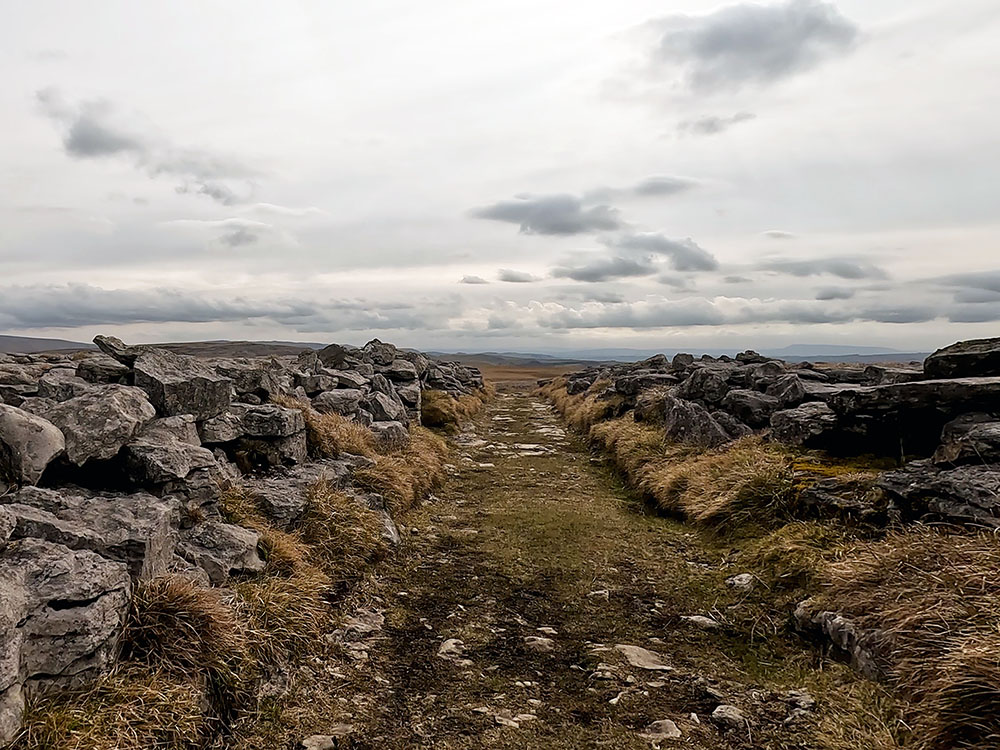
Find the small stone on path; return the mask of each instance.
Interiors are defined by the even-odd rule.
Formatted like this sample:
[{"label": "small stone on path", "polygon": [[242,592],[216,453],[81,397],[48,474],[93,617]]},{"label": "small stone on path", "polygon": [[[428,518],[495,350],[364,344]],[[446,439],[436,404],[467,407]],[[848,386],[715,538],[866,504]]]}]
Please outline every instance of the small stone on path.
[{"label": "small stone on path", "polygon": [[669,739],[678,739],[682,737],[682,732],[673,721],[665,719],[651,723],[640,735],[641,738],[654,742],[659,742]]},{"label": "small stone on path", "polygon": [[619,644],[614,647],[624,655],[629,664],[635,667],[648,670],[671,671],[674,669],[663,662],[662,657],[658,654],[638,646],[623,644]]},{"label": "small stone on path", "polygon": [[550,638],[535,636],[528,636],[524,638],[524,643],[528,649],[541,653],[547,653],[555,650],[555,642]]},{"label": "small stone on path", "polygon": [[723,704],[717,707],[712,713],[711,718],[718,724],[735,728],[742,728],[746,723],[746,719],[742,711],[735,706]]}]

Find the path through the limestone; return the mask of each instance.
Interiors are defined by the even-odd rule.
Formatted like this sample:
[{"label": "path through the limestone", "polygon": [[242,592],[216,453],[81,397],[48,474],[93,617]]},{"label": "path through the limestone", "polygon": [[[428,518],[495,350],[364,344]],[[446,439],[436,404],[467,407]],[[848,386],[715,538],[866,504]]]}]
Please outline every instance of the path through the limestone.
[{"label": "path through the limestone", "polygon": [[[326,667],[344,709],[329,720],[353,725],[352,745],[361,748],[648,748],[652,746],[696,748],[810,748],[811,712],[800,711],[798,694],[760,689],[754,675],[784,669],[764,636],[726,625],[741,599],[725,585],[725,552],[683,525],[647,512],[578,437],[566,431],[549,405],[526,391],[503,392],[457,439],[448,483],[435,497],[405,517],[401,549],[380,567],[375,584],[349,607],[341,663]],[[720,704],[736,704],[746,717],[726,723],[710,716]],[[724,626],[714,630],[683,618],[692,614],[714,619]]]}]

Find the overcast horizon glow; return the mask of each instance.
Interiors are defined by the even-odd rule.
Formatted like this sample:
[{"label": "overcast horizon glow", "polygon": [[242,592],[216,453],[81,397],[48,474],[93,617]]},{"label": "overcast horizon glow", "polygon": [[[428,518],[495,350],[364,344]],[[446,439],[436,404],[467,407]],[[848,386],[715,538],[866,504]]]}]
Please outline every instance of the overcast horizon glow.
[{"label": "overcast horizon glow", "polygon": [[0,37],[0,119],[0,333],[84,340],[106,331],[132,341],[231,339],[363,342],[373,336],[415,348],[478,350],[773,348],[797,343],[866,345],[924,352],[960,339],[997,335],[1000,318],[1000,87],[1000,7],[992,0],[696,2],[692,0],[593,2],[498,0],[334,4],[307,0],[257,3],[40,0],[31,4],[6,2]]}]

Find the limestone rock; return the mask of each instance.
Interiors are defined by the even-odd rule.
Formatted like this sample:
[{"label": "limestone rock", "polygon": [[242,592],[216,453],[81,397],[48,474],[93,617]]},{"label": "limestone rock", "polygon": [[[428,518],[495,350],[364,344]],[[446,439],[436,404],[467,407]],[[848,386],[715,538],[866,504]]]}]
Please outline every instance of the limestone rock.
[{"label": "limestone rock", "polygon": [[793,409],[777,411],[771,417],[772,438],[789,445],[810,447],[822,445],[825,441],[838,427],[838,419],[836,414],[827,404],[820,402],[809,402]]},{"label": "limestone rock", "polygon": [[133,578],[146,580],[165,573],[173,553],[175,534],[172,525],[178,510],[176,501],[139,493],[130,495],[96,494],[77,489],[56,490],[30,487],[3,498],[7,512],[13,516],[15,523],[11,539],[35,538],[63,545],[74,550],[90,550],[105,558],[125,564]]},{"label": "limestone rock", "polygon": [[133,367],[139,356],[148,350],[147,347],[127,345],[117,337],[98,335],[92,340],[103,353],[129,368]]},{"label": "limestone rock", "polygon": [[156,416],[155,410],[141,390],[133,387],[117,385],[98,386],[84,394],[60,403],[41,401],[32,403],[29,407],[34,413],[39,414],[59,428],[65,437],[66,458],[79,467],[91,459],[108,459],[114,457],[124,445],[130,441],[142,427]]},{"label": "limestone rock", "polygon": [[903,468],[880,475],[876,483],[888,496],[893,504],[908,519],[927,517],[961,523],[968,523],[1000,528],[1000,464],[965,465],[943,470],[928,460],[911,461]]},{"label": "limestone rock", "polygon": [[313,407],[319,412],[325,414],[333,413],[343,416],[349,416],[357,412],[360,407],[363,392],[355,388],[341,388],[335,390],[323,392],[313,400]]},{"label": "limestone rock", "polygon": [[371,394],[364,402],[365,407],[373,416],[376,422],[382,421],[386,422],[397,421],[397,422],[406,420],[406,413],[405,408],[398,398],[394,399],[384,393],[377,392]]},{"label": "limestone rock", "polygon": [[629,664],[635,667],[647,670],[656,671],[673,671],[673,668],[668,665],[664,662],[659,654],[638,646],[626,644],[618,644],[614,648],[624,655]]},{"label": "limestone rock", "polygon": [[214,456],[208,449],[201,447],[193,417],[188,414],[154,420],[147,424],[133,441],[126,446],[127,470],[133,481],[139,484],[159,484],[186,478],[190,472],[196,469],[206,469],[216,464]]},{"label": "limestone rock", "polygon": [[794,613],[795,624],[800,630],[826,639],[848,656],[852,667],[866,678],[876,681],[883,681],[888,675],[888,667],[886,659],[886,640],[884,634],[876,630],[862,630],[849,618],[834,612],[820,610],[812,600],[806,600],[798,605]]},{"label": "limestone rock", "polygon": [[417,380],[418,374],[415,366],[412,362],[402,359],[397,358],[380,371],[389,379],[394,382],[407,382]]},{"label": "limestone rock", "polygon": [[722,726],[734,729],[740,729],[746,727],[747,721],[742,711],[735,706],[723,704],[717,707],[711,715],[713,721]]},{"label": "limestone rock", "polygon": [[403,447],[408,443],[410,438],[409,433],[406,427],[403,423],[396,421],[391,421],[381,422],[377,421],[372,423],[369,427],[375,438],[376,444],[384,449]]},{"label": "limestone rock", "polygon": [[960,417],[946,424],[942,432],[942,442],[933,456],[934,462],[940,465],[974,463],[1000,463],[1000,420],[990,414],[974,413]]},{"label": "limestone rock", "polygon": [[182,533],[178,550],[182,557],[205,571],[213,584],[220,585],[233,576],[258,573],[264,569],[265,563],[258,552],[259,536],[256,532],[246,528],[209,519]]},{"label": "limestone rock", "polygon": [[131,373],[131,368],[103,353],[91,356],[81,360],[77,363],[76,374],[80,379],[93,384],[127,384],[127,379]]},{"label": "limestone rock", "polygon": [[130,580],[124,564],[109,561],[92,552],[84,550],[72,551],[63,546],[33,539],[10,543],[0,554],[0,743],[12,739],[20,724],[25,698],[54,688],[82,684],[96,677],[111,666],[131,596]]},{"label": "limestone rock", "polygon": [[663,399],[663,424],[666,437],[670,441],[708,447],[714,447],[728,442],[730,438],[725,429],[699,404],[683,400],[666,394]]},{"label": "limestone rock", "polygon": [[0,479],[17,484],[34,484],[38,482],[48,464],[65,450],[65,440],[61,431],[54,425],[41,417],[11,406],[0,404]]},{"label": "limestone rock", "polygon": [[924,372],[928,378],[960,378],[990,376],[1000,376],[1000,337],[959,342],[934,352],[924,361]]},{"label": "limestone rock", "polygon": [[768,425],[772,414],[780,409],[781,403],[778,398],[747,389],[733,389],[725,396],[721,403],[721,407],[752,428],[761,428]]},{"label": "limestone rock", "polygon": [[251,437],[284,438],[292,436],[305,430],[305,422],[301,411],[293,408],[287,408],[271,404],[266,404],[258,406],[247,406],[238,404],[232,406],[232,412],[240,416],[243,434]]},{"label": "limestone rock", "polygon": [[94,386],[77,376],[75,369],[61,368],[56,368],[45,374],[38,382],[38,396],[60,402],[86,393]]},{"label": "limestone rock", "polygon": [[162,416],[190,414],[197,420],[206,420],[224,412],[230,405],[232,380],[220,375],[194,357],[180,355],[164,350],[148,350],[135,359],[134,368],[135,385],[147,393],[150,400]]}]

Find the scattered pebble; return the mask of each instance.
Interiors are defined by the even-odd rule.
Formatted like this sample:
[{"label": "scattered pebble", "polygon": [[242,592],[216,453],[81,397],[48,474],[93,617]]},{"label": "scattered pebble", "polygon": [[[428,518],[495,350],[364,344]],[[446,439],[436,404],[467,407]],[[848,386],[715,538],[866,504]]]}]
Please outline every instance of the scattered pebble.
[{"label": "scattered pebble", "polygon": [[665,663],[660,655],[638,646],[623,644],[618,644],[614,648],[622,653],[630,664],[635,667],[648,670],[671,671],[674,669]]},{"label": "scattered pebble", "polygon": [[670,739],[678,739],[682,737],[682,732],[672,720],[666,719],[652,722],[640,735],[641,738],[654,742],[659,742]]},{"label": "scattered pebble", "polygon": [[718,724],[734,728],[742,728],[746,723],[746,719],[742,711],[736,707],[731,705],[724,704],[717,707],[710,716]]},{"label": "scattered pebble", "polygon": [[755,579],[753,575],[749,573],[741,573],[726,580],[727,585],[737,590],[747,592],[753,590],[755,583]]},{"label": "scattered pebble", "polygon": [[528,636],[524,638],[525,645],[530,649],[537,652],[544,653],[555,651],[555,642],[550,638],[535,636]]},{"label": "scattered pebble", "polygon": [[717,630],[721,628],[720,623],[713,619],[702,615],[692,615],[690,616],[682,616],[682,620],[705,630]]}]

